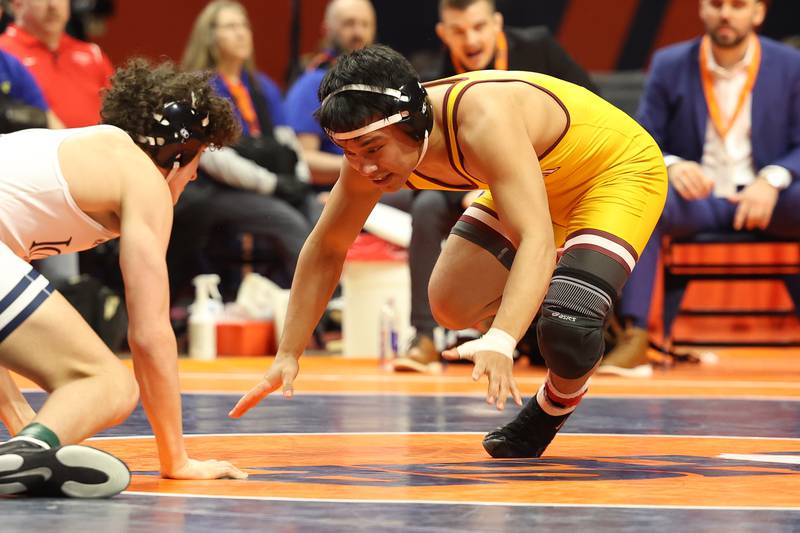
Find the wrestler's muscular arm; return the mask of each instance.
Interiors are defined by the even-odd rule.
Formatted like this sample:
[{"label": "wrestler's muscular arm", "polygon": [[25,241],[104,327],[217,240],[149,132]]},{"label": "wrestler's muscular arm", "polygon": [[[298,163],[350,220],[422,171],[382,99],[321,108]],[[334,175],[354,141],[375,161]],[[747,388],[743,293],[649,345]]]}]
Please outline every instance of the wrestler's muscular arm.
[{"label": "wrestler's muscular arm", "polygon": [[[518,341],[532,321],[543,299],[554,268],[556,256],[547,196],[539,163],[534,147],[541,143],[541,138],[552,134],[544,127],[527,123],[519,101],[511,91],[497,91],[496,86],[477,85],[466,92],[461,100],[458,116],[458,136],[467,169],[474,176],[488,182],[501,222],[518,237],[519,246],[492,327],[504,331]],[[512,361],[507,356],[492,352],[478,352],[474,357],[476,372],[489,374],[488,400],[502,410],[509,392],[519,403],[520,399],[511,375]]]},{"label": "wrestler's muscular arm", "polygon": [[242,478],[247,476],[225,461],[197,461],[188,457],[183,437],[181,400],[178,376],[176,340],[169,321],[169,289],[165,256],[171,228],[173,211],[172,198],[164,178],[141,150],[130,142],[129,149],[121,148],[114,168],[118,171],[120,238],[120,265],[123,277],[129,317],[128,339],[133,356],[135,374],[140,387],[141,399],[155,436],[161,464],[161,472],[164,477],[179,479],[210,479],[224,477]]},{"label": "wrestler's muscular arm", "polygon": [[347,251],[363,226],[369,214],[379,199],[381,192],[366,178],[356,173],[345,160],[342,165],[340,177],[333,189],[319,221],[305,243],[300,254],[291,289],[286,318],[275,361],[260,382],[245,395],[230,412],[230,416],[238,418],[269,394],[283,385],[284,396],[292,396],[292,383],[299,370],[297,361],[305,348],[315,325],[318,321],[339,280]]}]

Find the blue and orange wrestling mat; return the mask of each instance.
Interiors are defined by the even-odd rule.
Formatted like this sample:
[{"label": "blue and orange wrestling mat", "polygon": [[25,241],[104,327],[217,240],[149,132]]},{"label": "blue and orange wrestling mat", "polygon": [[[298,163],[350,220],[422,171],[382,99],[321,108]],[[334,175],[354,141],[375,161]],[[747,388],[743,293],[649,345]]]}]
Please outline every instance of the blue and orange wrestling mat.
[{"label": "blue and orange wrestling mat", "polygon": [[[512,405],[502,414],[483,402],[484,383],[472,383],[467,365],[450,366],[442,376],[380,372],[374,362],[316,357],[303,357],[294,399],[271,397],[239,421],[227,419],[227,412],[268,366],[268,359],[224,359],[212,362],[181,361],[185,432],[192,457],[228,459],[251,474],[247,481],[176,481],[159,479],[154,442],[142,411],[88,443],[121,456],[135,473],[129,490],[109,501],[3,499],[2,531],[199,531],[215,533],[233,531],[527,531],[547,527],[599,531],[799,531],[800,522],[800,359],[789,351],[728,350],[715,366],[688,366],[657,372],[651,380],[594,377],[587,397],[540,460],[493,460],[481,449],[482,434],[510,419],[518,408]],[[522,366],[514,370],[521,389],[528,395],[536,391],[544,372]],[[27,394],[37,406],[44,397],[33,390]]]}]

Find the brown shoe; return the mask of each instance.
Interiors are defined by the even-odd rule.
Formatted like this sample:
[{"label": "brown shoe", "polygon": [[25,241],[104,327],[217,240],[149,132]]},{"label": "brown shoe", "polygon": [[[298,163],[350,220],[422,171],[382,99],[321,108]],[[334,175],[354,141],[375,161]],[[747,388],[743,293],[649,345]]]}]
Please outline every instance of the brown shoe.
[{"label": "brown shoe", "polygon": [[430,336],[423,334],[417,334],[411,341],[405,355],[400,356],[392,361],[392,365],[395,371],[412,371],[424,373],[440,373],[442,369],[439,352],[437,351],[433,340]]},{"label": "brown shoe", "polygon": [[615,375],[626,377],[651,377],[653,372],[647,353],[649,345],[649,336],[647,330],[641,328],[629,326],[622,333],[616,346],[606,355],[598,369],[596,374]]}]

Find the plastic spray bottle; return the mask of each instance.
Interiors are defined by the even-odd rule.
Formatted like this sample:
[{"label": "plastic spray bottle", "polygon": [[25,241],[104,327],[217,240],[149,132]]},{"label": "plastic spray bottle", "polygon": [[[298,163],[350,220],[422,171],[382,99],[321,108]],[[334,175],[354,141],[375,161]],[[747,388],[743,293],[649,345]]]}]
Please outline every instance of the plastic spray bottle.
[{"label": "plastic spray bottle", "polygon": [[223,308],[222,299],[218,287],[221,278],[215,274],[197,275],[193,280],[195,287],[195,300],[191,305],[188,323],[189,345],[189,357],[198,360],[214,360],[217,354],[216,329],[216,324]]},{"label": "plastic spray bottle", "polygon": [[379,320],[379,366],[387,370],[391,369],[392,365],[392,360],[398,356],[399,341],[398,314],[393,298],[389,298],[380,309]]}]

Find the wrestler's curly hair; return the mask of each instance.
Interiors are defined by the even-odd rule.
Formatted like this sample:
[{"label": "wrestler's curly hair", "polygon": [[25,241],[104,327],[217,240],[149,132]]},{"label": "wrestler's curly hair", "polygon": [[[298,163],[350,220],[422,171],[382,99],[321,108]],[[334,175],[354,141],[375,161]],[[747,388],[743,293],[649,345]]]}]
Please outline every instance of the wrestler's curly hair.
[{"label": "wrestler's curly hair", "polygon": [[161,110],[166,103],[177,101],[191,102],[194,94],[194,108],[202,115],[208,115],[209,119],[204,144],[216,147],[226,146],[235,142],[241,133],[241,128],[228,100],[216,95],[209,82],[213,72],[181,72],[169,61],[153,64],[144,58],[133,58],[116,71],[111,79],[111,87],[104,91],[101,115],[103,123],[119,127],[134,137],[151,135],[156,124],[153,115]]}]

